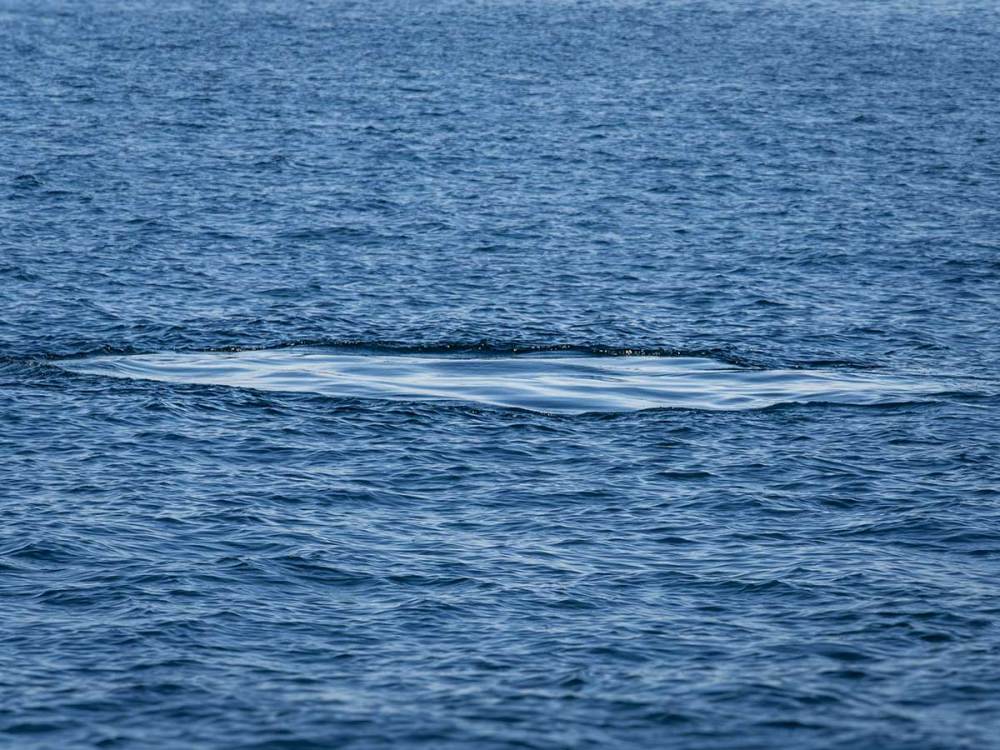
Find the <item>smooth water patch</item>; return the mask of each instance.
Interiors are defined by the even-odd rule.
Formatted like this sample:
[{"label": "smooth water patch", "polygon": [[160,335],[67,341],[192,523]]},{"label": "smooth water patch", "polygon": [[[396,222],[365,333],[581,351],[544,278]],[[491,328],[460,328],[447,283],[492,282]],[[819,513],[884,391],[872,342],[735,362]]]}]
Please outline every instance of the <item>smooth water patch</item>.
[{"label": "smooth water patch", "polygon": [[450,400],[557,413],[620,412],[656,408],[678,408],[720,410],[758,409],[785,403],[824,402],[857,405],[878,404],[912,400],[949,390],[945,385],[915,378],[833,370],[764,370],[740,368],[707,358],[642,356],[612,357],[539,353],[490,357],[345,354],[313,349],[282,349],[234,352],[180,353],[96,357],[59,363],[63,368],[79,373],[189,384],[226,386],[273,391],[317,393],[335,397],[405,400]]}]

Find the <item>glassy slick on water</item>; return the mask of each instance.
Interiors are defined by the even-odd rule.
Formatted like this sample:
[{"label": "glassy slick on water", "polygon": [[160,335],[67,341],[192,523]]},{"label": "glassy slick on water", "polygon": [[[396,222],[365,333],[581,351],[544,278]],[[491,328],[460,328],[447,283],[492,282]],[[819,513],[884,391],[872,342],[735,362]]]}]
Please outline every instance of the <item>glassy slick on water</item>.
[{"label": "glassy slick on water", "polygon": [[232,386],[271,391],[306,392],[342,397],[406,400],[452,400],[554,413],[619,412],[656,408],[681,408],[723,410],[756,409],[791,403],[828,403],[854,405],[925,401],[952,393],[986,394],[972,387],[919,378],[830,370],[767,370],[739,368],[709,359],[686,357],[605,357],[544,353],[487,357],[350,354],[304,349],[227,353],[177,353],[102,357],[62,361],[60,366],[73,372],[179,383]]}]

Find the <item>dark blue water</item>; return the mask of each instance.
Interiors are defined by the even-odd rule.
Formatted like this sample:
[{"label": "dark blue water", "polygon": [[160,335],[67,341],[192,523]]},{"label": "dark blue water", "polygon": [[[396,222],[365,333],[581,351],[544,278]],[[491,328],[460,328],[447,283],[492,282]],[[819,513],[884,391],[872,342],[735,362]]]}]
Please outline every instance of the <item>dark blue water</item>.
[{"label": "dark blue water", "polygon": [[1000,58],[1000,9],[992,2],[504,0],[1,2],[0,34],[0,746],[14,748],[314,749],[325,748],[871,748],[923,750],[1000,747]]}]

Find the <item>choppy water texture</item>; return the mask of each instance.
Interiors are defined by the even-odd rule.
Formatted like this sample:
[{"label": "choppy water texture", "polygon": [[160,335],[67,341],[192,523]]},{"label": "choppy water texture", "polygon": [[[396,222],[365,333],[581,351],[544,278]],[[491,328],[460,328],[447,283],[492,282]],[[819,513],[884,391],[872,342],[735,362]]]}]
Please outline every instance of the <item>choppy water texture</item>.
[{"label": "choppy water texture", "polygon": [[941,749],[998,747],[1000,524],[1000,254],[1000,16],[994,2],[507,0],[57,3],[2,0],[0,16],[0,746],[28,750],[59,748],[820,748]]}]

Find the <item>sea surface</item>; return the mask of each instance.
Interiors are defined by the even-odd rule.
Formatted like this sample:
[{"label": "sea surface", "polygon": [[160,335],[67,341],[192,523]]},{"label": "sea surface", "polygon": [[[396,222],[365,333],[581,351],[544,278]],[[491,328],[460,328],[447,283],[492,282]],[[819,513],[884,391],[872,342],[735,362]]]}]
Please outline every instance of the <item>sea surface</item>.
[{"label": "sea surface", "polygon": [[1000,10],[993,0],[282,0],[0,0],[0,747],[13,750],[640,749],[980,750],[1000,747]]}]

